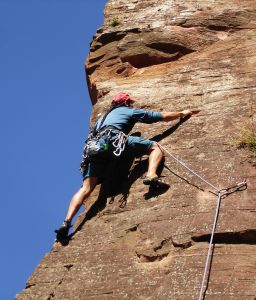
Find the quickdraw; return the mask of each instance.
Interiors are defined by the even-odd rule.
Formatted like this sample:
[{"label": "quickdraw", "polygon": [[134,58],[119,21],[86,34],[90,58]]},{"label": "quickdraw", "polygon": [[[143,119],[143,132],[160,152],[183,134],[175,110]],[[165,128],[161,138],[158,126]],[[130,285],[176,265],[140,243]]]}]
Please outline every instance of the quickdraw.
[{"label": "quickdraw", "polygon": [[128,136],[126,135],[121,131],[119,131],[118,135],[114,141],[113,140],[112,145],[116,148],[114,152],[113,150],[113,154],[116,156],[120,156],[123,151],[124,151],[126,143]]}]

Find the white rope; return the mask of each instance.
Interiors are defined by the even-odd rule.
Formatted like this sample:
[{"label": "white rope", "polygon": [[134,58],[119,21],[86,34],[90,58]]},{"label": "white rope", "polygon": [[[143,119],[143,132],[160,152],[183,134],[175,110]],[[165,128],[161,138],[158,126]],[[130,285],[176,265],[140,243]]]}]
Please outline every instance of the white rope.
[{"label": "white rope", "polygon": [[[214,220],[208,250],[205,266],[201,287],[200,291],[199,300],[203,300],[205,295],[206,287],[205,283],[208,271],[208,267],[212,253],[212,248],[213,240],[216,228],[219,212],[221,200],[222,197],[221,192],[224,191],[227,193],[228,189],[219,189],[206,180],[201,176],[195,172],[183,162],[171,153],[165,148],[159,144],[157,143],[160,148],[161,149],[168,154],[176,161],[179,163],[189,171],[218,192],[218,197],[217,206],[215,212]],[[236,185],[237,187],[241,187],[243,185],[247,186],[246,185],[246,181],[243,182]]]},{"label": "white rope", "polygon": [[208,272],[208,267],[210,260],[211,255],[212,253],[212,249],[213,239],[217,223],[218,216],[220,207],[221,199],[221,193],[219,190],[218,194],[218,198],[217,205],[215,213],[214,221],[212,231],[209,245],[208,250],[205,266],[202,282],[200,291],[199,300],[203,300],[204,298],[205,291],[206,287],[205,283],[207,274]]},{"label": "white rope", "polygon": [[175,156],[171,153],[165,148],[159,144],[157,142],[157,144],[161,149],[167,153],[175,160],[188,170],[193,174],[199,178],[207,184],[217,191],[219,191],[219,189],[206,180],[186,165],[185,164],[185,163],[180,160]]}]

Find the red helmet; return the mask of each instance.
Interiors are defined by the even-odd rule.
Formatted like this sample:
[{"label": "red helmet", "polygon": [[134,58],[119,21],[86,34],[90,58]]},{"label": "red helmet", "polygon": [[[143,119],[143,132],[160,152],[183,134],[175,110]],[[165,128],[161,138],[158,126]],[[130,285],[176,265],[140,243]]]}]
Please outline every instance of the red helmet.
[{"label": "red helmet", "polygon": [[127,93],[121,92],[117,93],[112,99],[112,103],[113,102],[117,104],[119,104],[133,102],[137,101],[135,99],[130,97]]}]

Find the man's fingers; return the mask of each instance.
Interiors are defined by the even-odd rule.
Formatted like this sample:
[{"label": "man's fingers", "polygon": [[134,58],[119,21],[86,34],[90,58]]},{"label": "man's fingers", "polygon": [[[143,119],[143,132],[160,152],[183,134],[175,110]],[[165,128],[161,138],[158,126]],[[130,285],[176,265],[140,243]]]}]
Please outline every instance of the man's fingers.
[{"label": "man's fingers", "polygon": [[187,116],[192,114],[192,111],[190,110],[183,110],[182,113],[184,116]]},{"label": "man's fingers", "polygon": [[184,110],[182,111],[183,117],[190,116],[191,116],[200,112],[200,110]]},{"label": "man's fingers", "polygon": [[200,112],[200,110],[191,110],[192,114],[196,114]]}]

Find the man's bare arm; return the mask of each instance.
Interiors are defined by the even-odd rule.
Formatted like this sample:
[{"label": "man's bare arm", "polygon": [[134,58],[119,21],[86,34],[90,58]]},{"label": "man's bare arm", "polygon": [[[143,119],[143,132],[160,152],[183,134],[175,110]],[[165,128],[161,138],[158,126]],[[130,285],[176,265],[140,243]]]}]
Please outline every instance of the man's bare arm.
[{"label": "man's bare arm", "polygon": [[163,120],[163,121],[167,122],[177,119],[182,118],[187,116],[191,116],[200,112],[200,110],[182,110],[184,111],[174,112],[162,112]]}]

